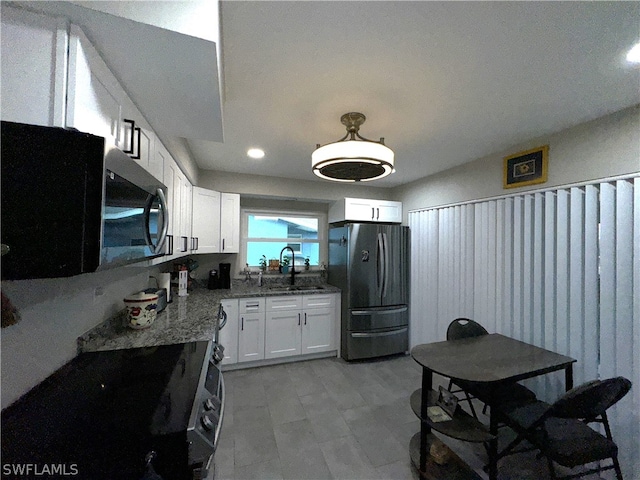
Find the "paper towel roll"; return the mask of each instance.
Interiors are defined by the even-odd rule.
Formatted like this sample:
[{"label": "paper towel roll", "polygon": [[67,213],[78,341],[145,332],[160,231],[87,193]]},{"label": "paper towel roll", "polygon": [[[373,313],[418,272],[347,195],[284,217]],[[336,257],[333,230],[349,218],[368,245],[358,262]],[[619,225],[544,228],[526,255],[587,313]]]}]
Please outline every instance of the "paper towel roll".
[{"label": "paper towel roll", "polygon": [[171,288],[170,281],[171,283],[171,274],[169,273],[159,273],[158,278],[159,288],[162,288],[166,289],[167,295],[167,302],[171,302],[172,301]]}]

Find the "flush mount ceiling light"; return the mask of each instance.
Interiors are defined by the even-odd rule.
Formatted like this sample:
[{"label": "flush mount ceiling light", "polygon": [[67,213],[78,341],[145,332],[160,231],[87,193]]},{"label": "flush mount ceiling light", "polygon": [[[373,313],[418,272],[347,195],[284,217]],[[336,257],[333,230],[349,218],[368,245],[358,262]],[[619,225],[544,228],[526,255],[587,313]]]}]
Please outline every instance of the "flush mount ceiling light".
[{"label": "flush mount ceiling light", "polygon": [[384,137],[378,142],[367,139],[358,134],[360,126],[365,122],[366,118],[362,113],[352,112],[342,115],[341,122],[347,129],[347,134],[338,141],[321,146],[318,144],[316,149],[312,154],[312,167],[314,174],[321,178],[332,181],[349,182],[369,181],[386,177],[394,171],[394,152],[384,144]]},{"label": "flush mount ceiling light", "polygon": [[257,148],[252,148],[247,151],[247,154],[250,158],[259,159],[263,158],[265,156],[265,152],[261,149]]}]

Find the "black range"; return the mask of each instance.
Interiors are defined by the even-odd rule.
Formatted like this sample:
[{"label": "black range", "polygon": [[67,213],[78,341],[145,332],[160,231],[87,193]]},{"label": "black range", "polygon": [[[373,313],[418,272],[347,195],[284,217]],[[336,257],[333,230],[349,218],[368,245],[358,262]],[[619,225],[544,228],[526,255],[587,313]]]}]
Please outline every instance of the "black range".
[{"label": "black range", "polygon": [[224,408],[224,385],[218,364],[221,357],[219,347],[212,342],[201,341],[173,345],[84,353],[75,358],[2,412],[2,478],[26,478],[9,474],[29,464],[34,469],[73,473],[75,478],[106,479],[126,478],[135,480],[150,474],[146,459],[153,458],[152,467],[164,480],[200,478],[208,473],[220,430]]}]

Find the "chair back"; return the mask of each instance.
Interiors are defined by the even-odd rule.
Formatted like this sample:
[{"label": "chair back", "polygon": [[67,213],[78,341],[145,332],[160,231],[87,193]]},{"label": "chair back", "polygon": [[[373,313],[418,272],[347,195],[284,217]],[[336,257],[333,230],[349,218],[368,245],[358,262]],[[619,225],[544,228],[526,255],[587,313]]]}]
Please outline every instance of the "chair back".
[{"label": "chair back", "polygon": [[630,390],[632,383],[627,379],[623,377],[616,377],[604,380],[594,380],[583,384],[567,392],[554,403],[548,412],[548,416],[564,418],[586,419],[588,421],[592,421],[601,416],[612,406],[625,396]]},{"label": "chair back", "polygon": [[488,334],[488,331],[481,325],[473,320],[465,318],[457,318],[451,322],[447,329],[446,338],[448,340],[454,340],[466,338],[476,337]]}]

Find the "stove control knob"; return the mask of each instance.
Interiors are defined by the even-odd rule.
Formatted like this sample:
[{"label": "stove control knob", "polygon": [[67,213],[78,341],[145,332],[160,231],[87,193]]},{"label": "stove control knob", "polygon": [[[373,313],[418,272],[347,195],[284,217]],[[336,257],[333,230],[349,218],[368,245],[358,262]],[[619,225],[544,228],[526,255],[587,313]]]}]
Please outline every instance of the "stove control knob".
[{"label": "stove control knob", "polygon": [[201,422],[204,429],[208,431],[211,431],[215,429],[217,421],[216,422],[217,417],[216,415],[210,414],[206,414],[201,417]]},{"label": "stove control knob", "polygon": [[214,346],[214,347],[212,356],[214,361],[216,364],[221,362],[224,358],[224,347],[218,344]]},{"label": "stove control knob", "polygon": [[219,409],[220,405],[219,401],[214,397],[210,397],[204,402],[204,406],[205,410],[212,411],[216,411]]}]

